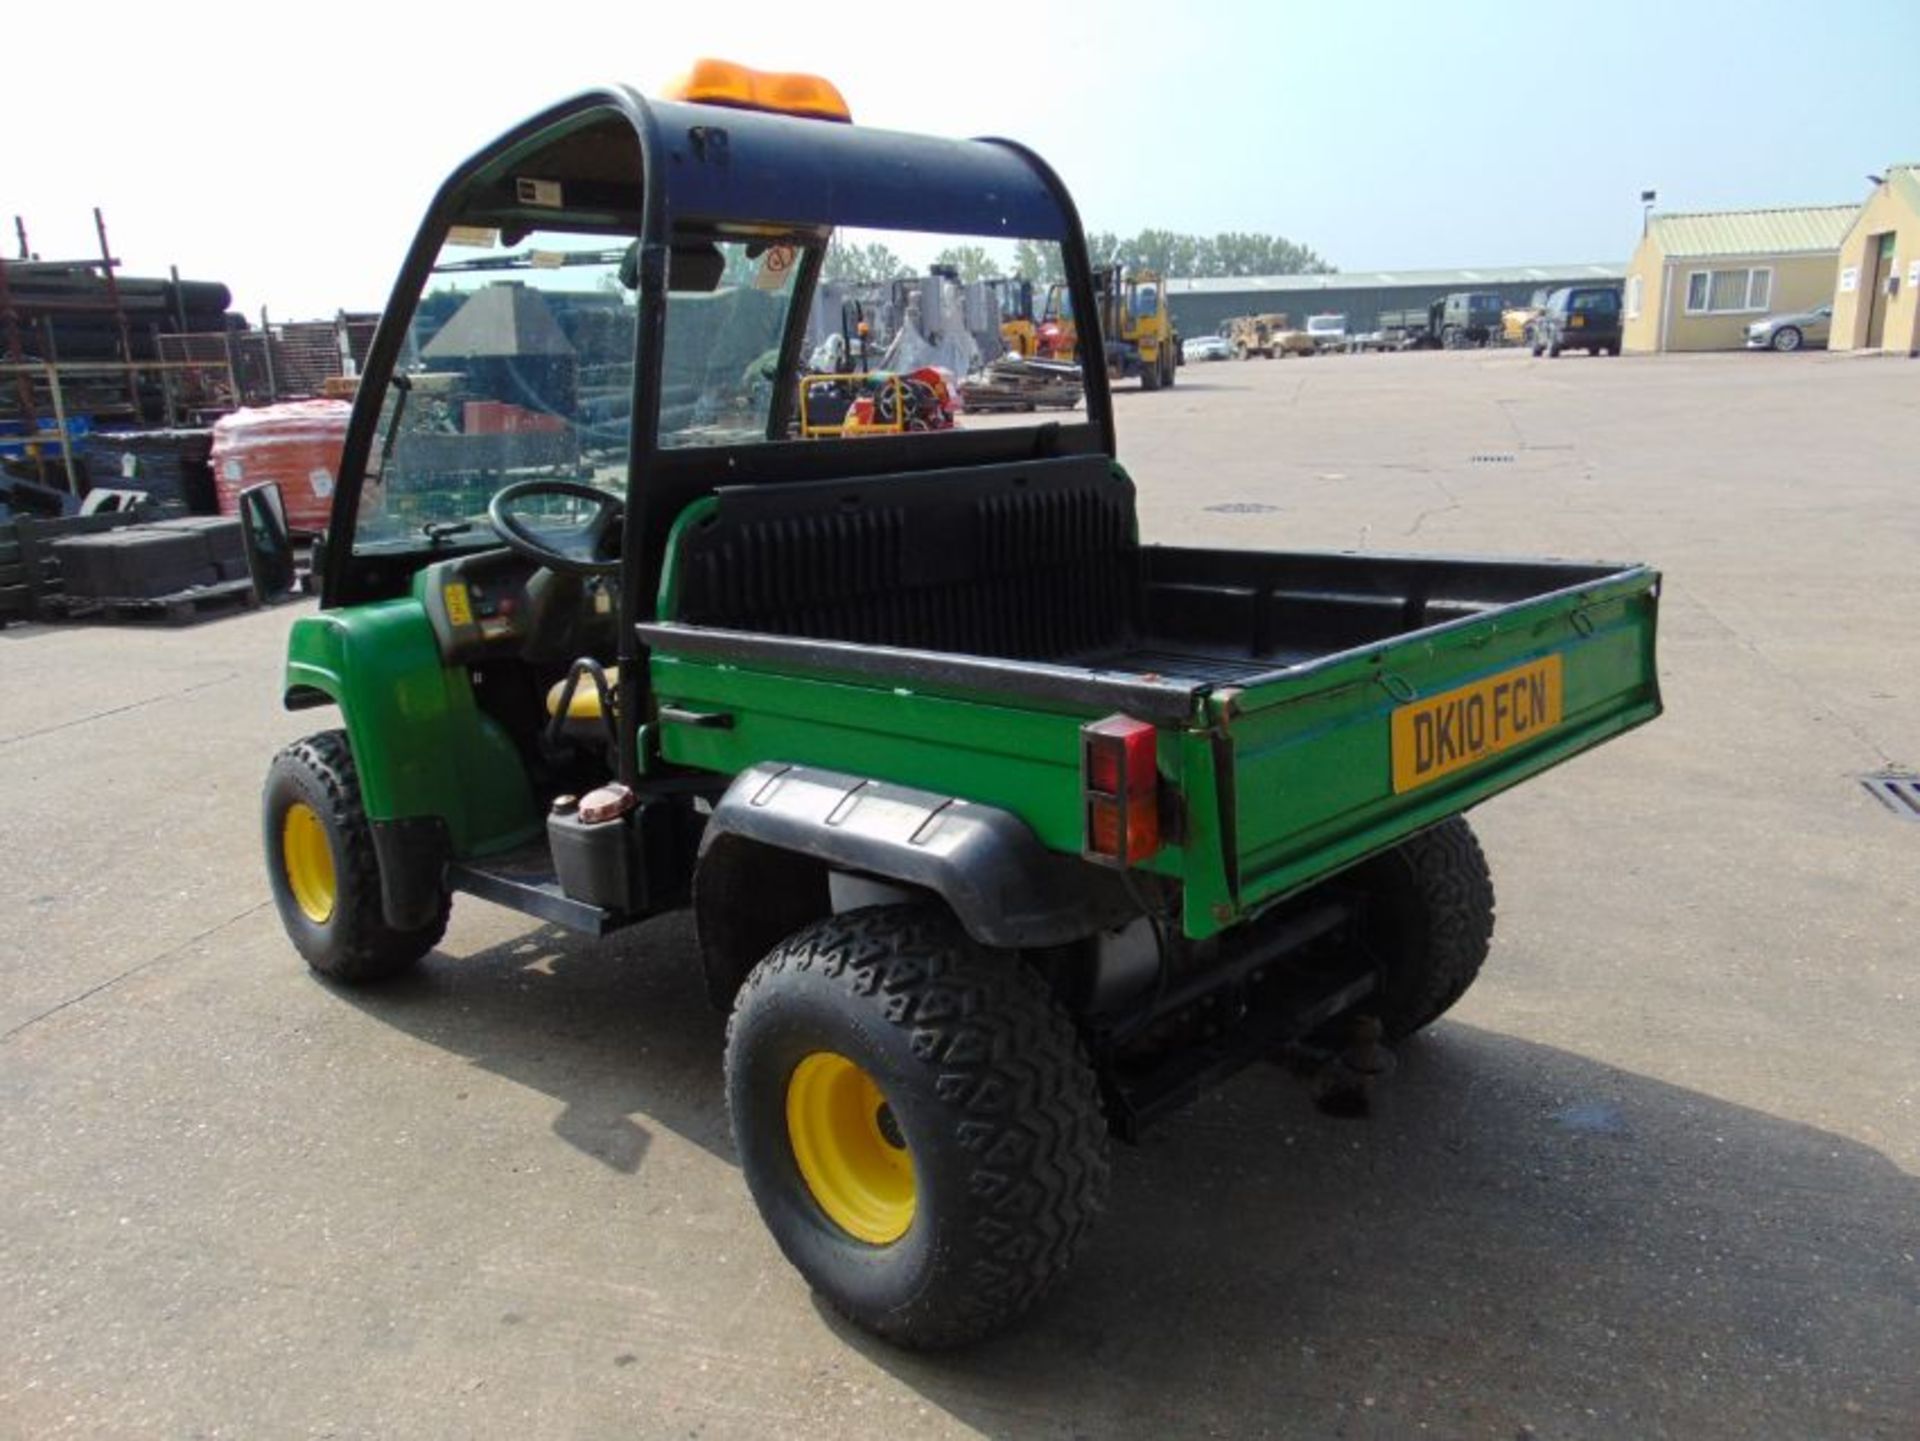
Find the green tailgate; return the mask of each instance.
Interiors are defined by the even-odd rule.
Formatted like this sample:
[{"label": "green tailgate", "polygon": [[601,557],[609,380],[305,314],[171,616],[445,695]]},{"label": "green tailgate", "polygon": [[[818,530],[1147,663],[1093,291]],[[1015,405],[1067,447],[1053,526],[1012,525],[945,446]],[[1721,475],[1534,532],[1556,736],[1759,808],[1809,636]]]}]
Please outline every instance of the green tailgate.
[{"label": "green tailgate", "polygon": [[[1550,595],[1252,682],[1242,689],[1216,692],[1208,701],[1217,723],[1225,726],[1232,772],[1223,778],[1231,888],[1241,911],[1281,897],[1660,713],[1654,654],[1658,575],[1637,567],[1596,584]],[[1426,779],[1414,772],[1409,719],[1477,691],[1484,697],[1477,720],[1483,742],[1496,703],[1509,722],[1515,709],[1543,722],[1518,733],[1503,726],[1504,748],[1473,750],[1444,734]],[[1557,718],[1536,715],[1550,675]],[[1427,724],[1417,738],[1431,764],[1434,726]],[[1396,777],[1395,740],[1402,749],[1401,775]],[[1399,738],[1394,713],[1404,711]]]}]

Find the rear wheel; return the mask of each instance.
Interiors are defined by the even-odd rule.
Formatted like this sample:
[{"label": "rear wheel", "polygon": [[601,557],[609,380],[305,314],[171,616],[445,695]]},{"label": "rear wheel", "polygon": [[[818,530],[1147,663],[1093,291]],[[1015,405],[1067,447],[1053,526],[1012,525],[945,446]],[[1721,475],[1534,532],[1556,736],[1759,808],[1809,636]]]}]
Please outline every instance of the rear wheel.
[{"label": "rear wheel", "polygon": [[1161,364],[1157,354],[1155,360],[1151,361],[1140,360],[1139,365],[1139,376],[1142,390],[1153,391],[1160,389],[1161,379]]},{"label": "rear wheel", "polygon": [[1561,343],[1558,339],[1554,339],[1546,346],[1546,353],[1549,358],[1559,358],[1562,352],[1562,347]]},{"label": "rear wheel", "polygon": [[925,1348],[962,1344],[1008,1323],[1056,1283],[1091,1231],[1108,1186],[1107,1134],[1094,1077],[1072,1025],[1038,976],[1016,957],[979,948],[938,906],[892,906],[844,913],[810,925],[773,951],[746,980],[729,1025],[726,1066],[729,1110],[742,1169],[762,1216],[787,1258],[828,1302],[860,1326],[901,1344]]},{"label": "rear wheel", "polygon": [[1464,817],[1453,817],[1355,869],[1353,879],[1366,895],[1365,942],[1384,979],[1376,1007],[1388,1038],[1403,1038],[1427,1026],[1457,1002],[1475,980],[1488,952],[1494,923],[1494,890],[1484,854]]},{"label": "rear wheel", "polygon": [[346,734],[336,730],[312,735],[284,749],[271,763],[263,799],[264,841],[273,896],[290,939],[315,971],[344,982],[375,981],[410,967],[435,946],[445,931],[450,900],[443,892],[435,919],[417,930],[396,930],[385,923],[377,861]]},{"label": "rear wheel", "polygon": [[1163,379],[1163,385],[1170,389],[1177,384],[1178,374],[1178,356],[1169,346],[1161,351],[1164,362]]}]

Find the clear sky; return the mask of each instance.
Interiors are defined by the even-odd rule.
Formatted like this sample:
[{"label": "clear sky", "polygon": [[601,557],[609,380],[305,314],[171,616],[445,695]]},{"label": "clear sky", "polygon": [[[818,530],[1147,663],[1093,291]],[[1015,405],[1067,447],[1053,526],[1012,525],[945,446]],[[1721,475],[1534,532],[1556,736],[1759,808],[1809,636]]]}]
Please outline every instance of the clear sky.
[{"label": "clear sky", "polygon": [[89,211],[99,204],[130,270],[227,281],[243,309],[288,320],[379,307],[434,185],[457,160],[527,113],[588,84],[620,79],[652,91],[697,54],[825,74],[840,84],[861,123],[955,135],[1006,134],[1032,144],[1062,172],[1092,229],[1272,230],[1309,245],[1343,269],[1624,260],[1639,234],[1641,189],[1657,187],[1663,210],[1855,202],[1886,163],[1920,159],[1920,2],[1561,5],[1557,3],[1065,3],[901,5],[563,0],[547,5],[337,1],[299,7],[254,3],[163,3],[89,10],[56,47],[9,68],[0,137],[0,241],[12,255],[11,215],[24,213],[35,249],[49,258],[95,253]]}]

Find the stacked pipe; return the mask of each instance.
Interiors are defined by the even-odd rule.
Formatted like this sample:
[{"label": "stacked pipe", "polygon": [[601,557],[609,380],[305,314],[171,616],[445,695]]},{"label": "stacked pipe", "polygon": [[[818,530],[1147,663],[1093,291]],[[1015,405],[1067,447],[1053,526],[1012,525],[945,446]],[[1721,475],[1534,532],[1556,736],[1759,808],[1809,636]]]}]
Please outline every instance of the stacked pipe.
[{"label": "stacked pipe", "polygon": [[[47,359],[47,326],[51,326],[53,355],[63,362],[120,360],[120,330],[107,285],[97,266],[56,262],[8,262],[7,280],[24,350]],[[128,342],[134,361],[157,360],[155,334],[202,333],[246,328],[243,319],[227,316],[232,292],[222,283],[116,276],[120,312],[125,316]]]}]

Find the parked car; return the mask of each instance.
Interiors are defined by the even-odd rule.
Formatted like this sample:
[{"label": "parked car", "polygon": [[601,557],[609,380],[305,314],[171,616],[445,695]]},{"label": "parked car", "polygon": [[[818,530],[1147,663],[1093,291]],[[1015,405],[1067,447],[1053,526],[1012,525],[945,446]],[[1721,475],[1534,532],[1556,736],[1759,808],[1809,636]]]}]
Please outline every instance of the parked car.
[{"label": "parked car", "polygon": [[1805,311],[1768,317],[1747,326],[1745,344],[1748,349],[1769,349],[1782,352],[1791,352],[1810,346],[1825,348],[1829,342],[1832,308],[1830,302]]},{"label": "parked car", "polygon": [[1533,323],[1531,349],[1533,355],[1557,358],[1565,348],[1582,348],[1590,355],[1619,355],[1621,346],[1621,286],[1615,285],[1561,287],[1549,295],[1545,307]]},{"label": "parked car", "polygon": [[1343,314],[1323,314],[1310,317],[1307,322],[1306,333],[1318,350],[1343,350],[1347,342],[1347,317]]},{"label": "parked car", "polygon": [[1208,361],[1223,361],[1233,358],[1233,348],[1225,338],[1217,335],[1208,335],[1185,340],[1182,345],[1182,357],[1185,363]]}]

